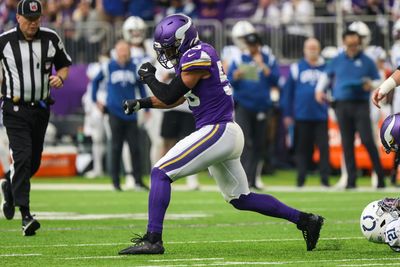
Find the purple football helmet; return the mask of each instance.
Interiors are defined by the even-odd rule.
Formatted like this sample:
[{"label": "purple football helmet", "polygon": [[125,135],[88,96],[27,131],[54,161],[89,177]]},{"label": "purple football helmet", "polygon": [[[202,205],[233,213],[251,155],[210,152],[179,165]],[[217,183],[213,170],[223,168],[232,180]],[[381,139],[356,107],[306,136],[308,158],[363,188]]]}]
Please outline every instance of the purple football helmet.
[{"label": "purple football helmet", "polygon": [[191,19],[191,18],[183,14],[173,14],[162,19],[155,28],[154,37],[154,49],[157,54],[157,60],[162,66],[168,69],[172,68],[178,64],[181,56],[188,50],[199,42],[198,32]]},{"label": "purple football helmet", "polygon": [[385,149],[386,153],[390,153],[392,151],[397,151],[399,147],[400,143],[400,113],[396,113],[398,114],[391,115],[386,118],[382,124],[380,131],[380,134],[381,142]]}]

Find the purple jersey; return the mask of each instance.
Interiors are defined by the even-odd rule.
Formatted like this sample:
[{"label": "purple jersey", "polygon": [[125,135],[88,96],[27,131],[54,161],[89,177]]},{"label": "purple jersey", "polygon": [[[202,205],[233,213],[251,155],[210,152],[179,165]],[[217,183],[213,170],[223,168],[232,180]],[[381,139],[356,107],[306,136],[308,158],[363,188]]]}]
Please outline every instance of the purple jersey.
[{"label": "purple jersey", "polygon": [[210,45],[206,43],[202,43],[186,51],[181,57],[179,65],[176,70],[177,75],[180,75],[183,71],[202,70],[206,70],[210,72],[211,76],[206,79],[201,79],[194,88],[185,95],[196,121],[196,128],[198,129],[206,125],[229,122],[233,120],[233,107],[232,88],[222,68],[222,64],[214,48]]}]

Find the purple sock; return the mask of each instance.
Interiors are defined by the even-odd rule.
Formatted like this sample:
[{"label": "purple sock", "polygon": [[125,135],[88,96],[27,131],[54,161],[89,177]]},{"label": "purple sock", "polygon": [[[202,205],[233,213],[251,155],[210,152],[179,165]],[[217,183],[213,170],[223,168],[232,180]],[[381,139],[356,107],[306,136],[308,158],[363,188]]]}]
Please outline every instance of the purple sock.
[{"label": "purple sock", "polygon": [[246,210],[253,211],[269,216],[275,217],[282,218],[297,224],[299,220],[300,211],[287,206],[272,196],[264,194],[251,193],[247,195],[241,195],[238,199],[234,199],[229,202],[236,208],[240,210]]},{"label": "purple sock", "polygon": [[149,232],[162,233],[164,217],[170,201],[171,193],[171,181],[169,177],[163,172],[157,168],[153,168],[151,174],[151,187],[149,195],[148,214],[149,219],[147,230]]}]

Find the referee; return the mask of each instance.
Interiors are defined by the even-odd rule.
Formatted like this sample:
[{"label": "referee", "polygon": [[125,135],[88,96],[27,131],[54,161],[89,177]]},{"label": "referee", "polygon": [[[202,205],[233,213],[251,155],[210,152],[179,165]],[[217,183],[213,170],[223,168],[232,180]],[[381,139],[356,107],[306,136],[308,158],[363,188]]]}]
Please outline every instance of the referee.
[{"label": "referee", "polygon": [[[49,119],[51,100],[49,91],[50,87],[59,88],[63,86],[63,82],[67,77],[71,60],[65,49],[59,36],[51,29],[40,27],[42,8],[40,1],[36,0],[23,0],[18,3],[16,18],[18,22],[16,27],[0,35],[0,59],[3,72],[3,78],[1,90],[3,101],[3,122],[6,129],[10,145],[10,153],[12,160],[10,170],[6,175],[6,179],[1,181],[2,205],[2,210],[5,217],[10,220],[14,217],[15,206],[18,206],[22,216],[22,231],[24,236],[30,236],[35,234],[36,230],[40,228],[39,222],[31,216],[29,203],[30,187],[30,178],[35,174],[39,167],[43,148],[44,138]],[[53,64],[56,72],[53,76],[52,71]]]}]

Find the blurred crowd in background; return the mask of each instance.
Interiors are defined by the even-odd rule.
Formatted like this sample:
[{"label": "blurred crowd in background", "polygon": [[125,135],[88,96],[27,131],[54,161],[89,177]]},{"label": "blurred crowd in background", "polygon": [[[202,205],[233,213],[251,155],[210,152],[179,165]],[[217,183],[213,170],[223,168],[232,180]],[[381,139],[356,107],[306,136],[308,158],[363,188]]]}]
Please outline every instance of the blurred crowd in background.
[{"label": "blurred crowd in background", "polygon": [[[357,20],[351,16],[363,16],[372,33],[372,40],[374,44],[389,48],[390,35],[388,30],[400,16],[400,0],[345,0],[337,1],[329,0],[325,1],[319,0],[218,0],[161,0],[155,1],[133,0],[43,0],[44,13],[42,23],[56,29],[61,34],[70,53],[75,63],[81,62],[86,63],[96,61],[98,53],[111,49],[117,38],[121,37],[121,27],[124,20],[130,16],[136,16],[142,18],[149,26],[148,35],[150,35],[152,27],[164,16],[175,13],[183,13],[194,19],[202,20],[199,26],[200,34],[208,41],[213,40],[212,44],[219,50],[229,41],[229,35],[224,31],[233,26],[235,20],[246,19],[258,22],[258,30],[265,32],[262,37],[272,48],[276,54],[284,58],[295,59],[301,56],[301,50],[295,48],[302,45],[304,38],[314,36],[321,40],[322,45],[336,45],[337,39],[336,18],[338,13],[349,18],[345,23]],[[18,0],[3,0],[0,4],[0,31],[4,31],[16,25],[15,13]],[[293,46],[284,45],[291,42],[296,42]],[[91,50],[86,53],[79,52],[83,50]],[[282,50],[278,54],[275,50]]]},{"label": "blurred crowd in background", "polygon": [[[346,0],[342,1],[326,0],[232,0],[156,0],[152,1],[144,0],[43,0],[44,14],[43,21],[49,23],[53,23],[57,26],[78,23],[88,20],[94,21],[99,20],[107,21],[113,23],[122,21],[129,16],[138,16],[147,21],[157,20],[158,21],[164,16],[169,14],[181,12],[186,14],[193,18],[204,19],[214,19],[223,20],[231,18],[250,18],[258,19],[267,17],[283,18],[287,17],[290,13],[291,6],[297,6],[303,14],[319,16],[335,16],[338,7],[336,2],[340,2],[339,6],[344,13],[358,15],[374,15],[391,14],[395,20],[400,17],[400,1],[396,0]],[[4,30],[13,26],[16,22],[15,16],[18,0],[2,0],[0,6],[0,29]]]}]

